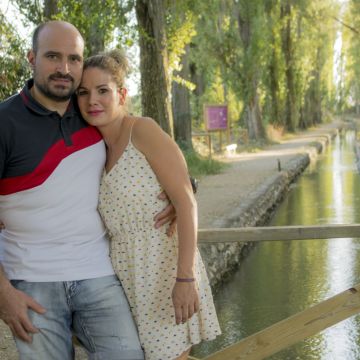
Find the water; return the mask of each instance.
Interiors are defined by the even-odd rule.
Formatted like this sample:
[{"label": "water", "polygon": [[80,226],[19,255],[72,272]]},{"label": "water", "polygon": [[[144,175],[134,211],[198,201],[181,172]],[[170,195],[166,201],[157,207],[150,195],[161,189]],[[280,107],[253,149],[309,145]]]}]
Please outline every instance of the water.
[{"label": "water", "polygon": [[[234,276],[214,297],[223,333],[217,340],[195,347],[193,355],[200,358],[214,352],[281,320],[339,293],[360,282],[360,239],[347,238],[343,239],[263,242],[257,245],[250,253]],[[354,149],[355,133],[349,131],[340,136],[336,137],[316,164],[312,164],[292,188],[270,224],[274,226],[355,223],[360,223],[360,176],[356,169]],[[267,359],[276,360],[360,360],[360,316],[354,316],[312,337],[274,355]]]}]

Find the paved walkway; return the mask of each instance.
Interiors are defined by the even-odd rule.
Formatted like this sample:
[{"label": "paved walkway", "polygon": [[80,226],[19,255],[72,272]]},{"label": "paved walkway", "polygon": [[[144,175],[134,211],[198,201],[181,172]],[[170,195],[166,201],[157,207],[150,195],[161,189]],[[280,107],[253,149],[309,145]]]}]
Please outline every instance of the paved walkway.
[{"label": "paved walkway", "polygon": [[221,159],[231,165],[222,173],[217,175],[204,177],[199,183],[199,190],[197,196],[199,211],[199,228],[226,227],[230,218],[234,216],[234,213],[240,214],[242,210],[251,205],[255,198],[267,188],[271,186],[279,174],[279,165],[282,171],[286,171],[290,169],[298,158],[307,154],[312,158],[316,158],[318,155],[319,147],[324,146],[343,124],[339,122],[326,124],[313,129],[295,134],[275,145],[268,146],[261,151],[254,153],[242,153]]}]

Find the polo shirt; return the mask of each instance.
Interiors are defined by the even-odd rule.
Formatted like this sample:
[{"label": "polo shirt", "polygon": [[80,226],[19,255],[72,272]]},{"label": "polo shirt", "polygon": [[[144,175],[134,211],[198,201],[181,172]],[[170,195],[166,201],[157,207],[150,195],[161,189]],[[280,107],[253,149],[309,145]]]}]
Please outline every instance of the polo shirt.
[{"label": "polo shirt", "polygon": [[109,253],[109,246],[104,227],[97,209],[99,187],[106,155],[104,142],[96,128],[87,125],[81,117],[75,99],[71,100],[63,117],[56,112],[47,109],[33,99],[29,91],[34,82],[30,79],[20,93],[11,97],[0,104],[0,219],[6,225],[1,238],[3,251],[2,264],[9,279],[18,279],[30,281],[67,281],[93,278],[113,274]]}]

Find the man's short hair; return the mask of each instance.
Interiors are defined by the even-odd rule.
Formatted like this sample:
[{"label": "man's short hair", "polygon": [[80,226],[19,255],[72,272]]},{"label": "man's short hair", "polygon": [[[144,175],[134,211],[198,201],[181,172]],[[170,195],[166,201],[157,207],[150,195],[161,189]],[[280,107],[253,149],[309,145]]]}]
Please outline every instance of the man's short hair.
[{"label": "man's short hair", "polygon": [[40,31],[45,27],[47,23],[41,23],[43,24],[39,24],[35,29],[32,36],[32,50],[36,53],[38,49],[38,40]]},{"label": "man's short hair", "polygon": [[[39,43],[38,38],[39,40],[39,35],[42,29],[52,22],[64,22],[62,21],[53,20],[51,21],[45,22],[40,24],[34,29],[32,37],[32,50],[36,53],[38,49]],[[74,27],[79,33],[83,41],[84,42],[85,42],[82,36],[75,26]],[[71,25],[73,24],[68,23]],[[64,23],[66,23],[65,21]]]}]

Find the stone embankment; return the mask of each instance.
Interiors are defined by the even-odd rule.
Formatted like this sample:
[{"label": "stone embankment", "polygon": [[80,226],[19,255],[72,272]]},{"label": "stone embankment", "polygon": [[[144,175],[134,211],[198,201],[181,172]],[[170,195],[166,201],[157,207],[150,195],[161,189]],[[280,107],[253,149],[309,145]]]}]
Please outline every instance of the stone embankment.
[{"label": "stone embankment", "polygon": [[[336,122],[297,134],[257,153],[242,153],[222,160],[230,163],[229,167],[223,174],[207,177],[200,181],[199,192],[197,196],[199,208],[199,228],[216,228],[258,226],[265,225],[269,220],[291,185],[310,163],[316,161],[331,140],[344,127],[343,123]],[[222,243],[220,238],[218,244],[198,244],[208,273],[211,285],[215,290],[241,263],[242,259],[251,247],[251,243]]]}]

